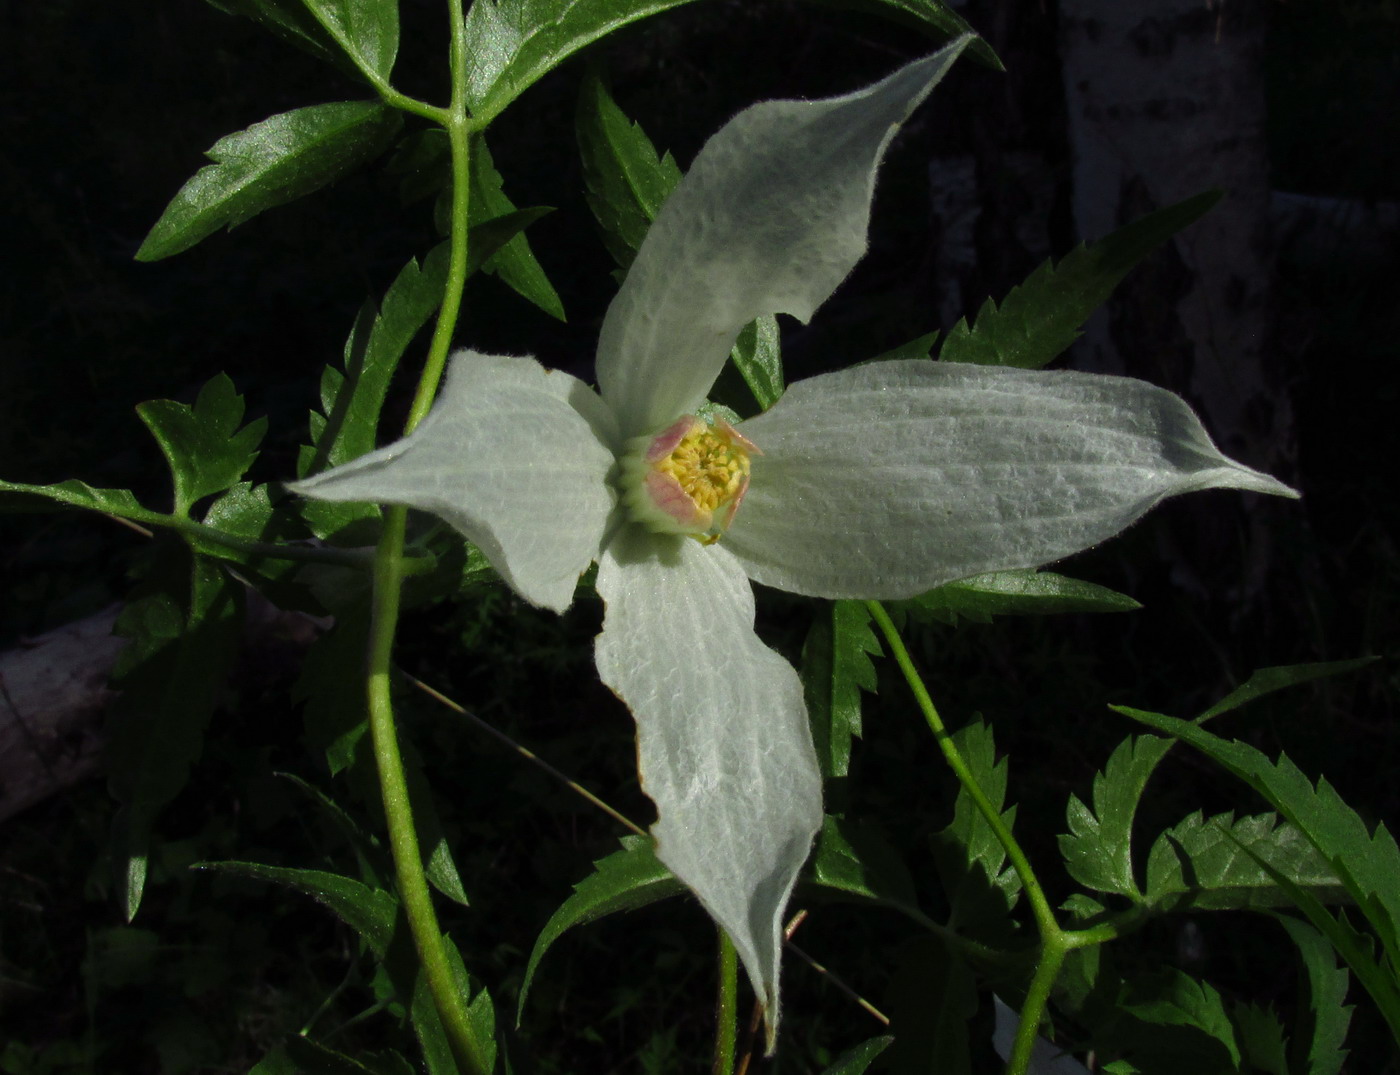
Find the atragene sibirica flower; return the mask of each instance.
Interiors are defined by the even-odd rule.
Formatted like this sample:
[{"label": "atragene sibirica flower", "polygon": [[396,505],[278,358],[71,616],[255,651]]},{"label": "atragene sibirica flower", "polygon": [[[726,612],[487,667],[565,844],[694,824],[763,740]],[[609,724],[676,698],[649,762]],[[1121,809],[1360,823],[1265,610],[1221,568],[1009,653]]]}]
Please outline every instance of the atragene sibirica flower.
[{"label": "atragene sibirica flower", "polygon": [[1217,486],[1293,496],[1287,486],[1223,457],[1181,399],[1132,379],[907,360],[870,363],[796,382],[768,412],[734,425],[697,416],[742,327],[760,316],[783,312],[806,322],[863,255],[876,170],[892,135],[968,44],[962,39],[858,92],[824,101],[768,101],[742,111],[709,140],[656,218],[605,318],[597,351],[598,390],[529,358],[457,352],[434,410],[409,437],[291,487],[309,498],[408,505],[440,516],[478,546],[507,583],[531,603],[562,612],[593,561],[606,616],[595,646],[598,673],[636,718],[641,785],[657,806],[656,853],[730,935],[775,1027],[782,911],[822,821],[821,780],[797,673],[755,635],[751,581],[818,598],[900,599],[973,574],[1043,565],[1113,536],[1168,495]]}]

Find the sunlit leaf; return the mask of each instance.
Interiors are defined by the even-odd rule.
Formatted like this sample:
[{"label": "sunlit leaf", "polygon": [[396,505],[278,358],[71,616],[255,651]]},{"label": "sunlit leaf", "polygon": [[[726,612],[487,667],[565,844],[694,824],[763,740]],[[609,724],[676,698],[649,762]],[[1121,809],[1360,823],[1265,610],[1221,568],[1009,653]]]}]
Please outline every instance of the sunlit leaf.
[{"label": "sunlit leaf", "polygon": [[865,605],[856,601],[835,601],[828,615],[815,616],[802,652],[801,673],[816,750],[825,778],[847,775],[853,737],[861,735],[861,690],[874,692],[877,685],[877,675],[870,658],[882,654],[879,643],[870,627],[870,617]]},{"label": "sunlit leaf", "polygon": [[1377,824],[1373,830],[1343,801],[1325,777],[1315,784],[1284,755],[1276,763],[1247,743],[1222,739],[1193,723],[1116,706],[1117,711],[1174,736],[1201,751],[1256,790],[1290,822],[1299,828],[1324,856],[1376,930],[1386,952],[1394,962],[1400,963],[1396,929],[1400,919],[1400,888],[1394,880],[1400,876],[1400,849],[1384,825]]},{"label": "sunlit leaf", "polygon": [[441,303],[447,273],[448,249],[445,243],[433,248],[421,266],[412,258],[393,281],[378,309],[367,303],[345,346],[343,371],[328,366],[321,379],[321,413],[313,416],[312,447],[302,449],[297,476],[304,477],[355,458],[375,449],[380,417],[390,382],[404,352]]},{"label": "sunlit leaf", "polygon": [[1280,915],[1276,918],[1297,947],[1307,983],[1308,1009],[1306,1013],[1299,1011],[1292,1022],[1295,1075],[1340,1075],[1348,1053],[1344,1046],[1354,1007],[1344,1004],[1350,985],[1350,976],[1345,966],[1339,966],[1337,951],[1314,926],[1288,916]]},{"label": "sunlit leaf", "polygon": [[1148,855],[1146,899],[1157,911],[1275,907],[1291,903],[1291,899],[1244,849],[1249,848],[1298,885],[1330,903],[1345,899],[1345,891],[1329,865],[1301,831],[1271,814],[1235,818],[1232,812],[1205,819],[1199,810],[1159,836]]},{"label": "sunlit leaf", "polygon": [[1059,847],[1068,872],[1076,881],[1095,891],[1118,894],[1137,901],[1142,899],[1133,870],[1131,839],[1134,817],[1147,781],[1172,745],[1171,739],[1138,735],[1125,740],[1111,755],[1102,772],[1094,775],[1091,810],[1075,795],[1070,796],[1067,808],[1068,834],[1059,836]]},{"label": "sunlit leaf", "polygon": [[355,63],[357,67],[374,81],[387,83],[397,54],[399,35],[398,0],[302,0],[325,30]]},{"label": "sunlit leaf", "polygon": [[[965,786],[960,786],[951,823],[936,836],[935,857],[950,905],[950,927],[982,926],[1003,919],[1014,905],[1021,886],[1020,878],[1008,864],[1005,850]],[[1015,823],[1016,807],[1004,808],[1008,774],[1007,760],[997,761],[991,728],[975,721],[953,733],[952,738],[973,779],[1009,830]]]},{"label": "sunlit leaf", "polygon": [[238,482],[256,457],[257,450],[268,425],[265,417],[240,428],[244,412],[244,402],[227,376],[221,373],[203,386],[193,406],[167,400],[148,401],[137,406],[137,413],[161,447],[174,481],[174,513],[185,517],[195,502],[205,496],[226,490]]},{"label": "sunlit leaf", "polygon": [[1251,1004],[1235,1004],[1231,1011],[1241,1052],[1247,1064],[1247,1070],[1264,1075],[1290,1075],[1287,1057],[1287,1040],[1284,1027],[1274,1009]]},{"label": "sunlit leaf", "polygon": [[517,1018],[522,1013],[530,985],[541,958],[557,939],[569,929],[614,913],[638,908],[685,891],[684,886],[656,859],[650,837],[631,836],[622,838],[623,849],[595,862],[593,873],[574,886],[574,892],[554,913],[544,927],[532,950],[521,987]]},{"label": "sunlit leaf", "polygon": [[56,507],[71,507],[104,512],[126,518],[141,520],[153,518],[157,514],[142,508],[130,490],[95,488],[77,480],[71,480],[49,485],[37,485],[0,480],[0,512],[52,510]]},{"label": "sunlit leaf", "polygon": [[277,115],[219,140],[205,154],[217,163],[204,167],[179,190],[138,250],[135,258],[144,261],[158,260],[186,250],[223,227],[233,227],[270,208],[295,200],[332,182],[384,151],[401,124],[399,113],[374,101],[353,101],[310,106]]},{"label": "sunlit leaf", "polygon": [[1221,197],[1219,192],[1206,192],[1137,220],[1096,243],[1080,246],[1057,264],[1047,261],[1007,295],[999,306],[990,299],[984,304],[971,328],[963,318],[949,331],[938,356],[944,361],[1035,368],[1044,367],[1073,343],[1086,319],[1102,304],[1126,273],[1148,254],[1212,207]]},{"label": "sunlit leaf", "polygon": [[1026,569],[978,575],[947,584],[907,601],[889,602],[889,608],[955,625],[960,619],[984,624],[999,615],[1049,615],[1053,614],[1130,611],[1141,607],[1137,601],[1105,587],[1045,571]]},{"label": "sunlit leaf", "polygon": [[639,124],[633,122],[620,110],[596,71],[589,72],[581,88],[575,123],[589,204],[602,230],[604,242],[621,268],[629,266],[652,221],[669,194],[680,181],[681,171],[669,151],[661,155]]}]

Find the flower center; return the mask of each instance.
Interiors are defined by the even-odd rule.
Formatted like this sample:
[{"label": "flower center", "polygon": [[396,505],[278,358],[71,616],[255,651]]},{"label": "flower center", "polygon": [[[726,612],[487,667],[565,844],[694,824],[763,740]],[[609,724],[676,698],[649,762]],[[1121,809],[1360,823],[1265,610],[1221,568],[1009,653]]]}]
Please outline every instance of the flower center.
[{"label": "flower center", "polygon": [[685,416],[660,432],[631,439],[622,461],[623,497],[635,520],[655,532],[685,534],[709,544],[717,541],[730,524],[749,485],[750,453],[762,454],[728,422],[717,421],[713,426],[696,416]]}]

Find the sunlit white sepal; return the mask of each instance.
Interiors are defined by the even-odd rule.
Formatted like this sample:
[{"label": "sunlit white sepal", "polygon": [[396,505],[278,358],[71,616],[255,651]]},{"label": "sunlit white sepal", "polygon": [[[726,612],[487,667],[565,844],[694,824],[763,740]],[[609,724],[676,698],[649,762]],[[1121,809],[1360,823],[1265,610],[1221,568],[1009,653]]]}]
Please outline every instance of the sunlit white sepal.
[{"label": "sunlit white sepal", "polygon": [[653,828],[659,859],[692,889],[730,936],[765,1006],[770,1035],[777,1026],[781,914],[821,822],[821,783],[798,676],[792,666],[753,634],[754,602],[749,581],[722,544],[707,547],[687,537],[649,533],[632,524],[611,542],[600,561],[596,587],[606,603],[604,626],[595,646],[600,677],[630,707],[638,727],[639,772],[644,789],[656,804],[659,818]]},{"label": "sunlit white sepal", "polygon": [[580,574],[595,560],[616,497],[607,480],[614,463],[615,423],[595,392],[566,373],[546,370],[534,359],[463,352],[454,355],[441,396],[430,413],[409,437],[325,473],[288,486],[294,492],[324,500],[407,505],[437,514],[478,545],[507,582],[528,601],[562,612],[569,605]]},{"label": "sunlit white sepal", "polygon": [[1137,380],[1064,371],[1044,372],[911,361],[875,362],[793,383],[774,408],[738,427],[765,449],[752,460],[751,488],[724,541],[753,580],[789,591],[828,598],[904,598],[979,572],[1045,565],[1115,535],[1167,496],[1208,488],[1232,488],[1296,497],[1283,483],[1229,460],[1217,450],[1186,403],[1171,393]]},{"label": "sunlit white sepal", "polygon": [[698,408],[710,390],[741,328],[757,317],[782,311],[805,321],[847,275],[866,249],[871,199],[878,165],[898,126],[941,79],[973,37],[965,36],[856,93],[820,101],[766,101],[742,111],[705,144],[683,180],[661,209],[606,316],[596,356],[600,391],[618,416],[624,437],[649,433]]}]

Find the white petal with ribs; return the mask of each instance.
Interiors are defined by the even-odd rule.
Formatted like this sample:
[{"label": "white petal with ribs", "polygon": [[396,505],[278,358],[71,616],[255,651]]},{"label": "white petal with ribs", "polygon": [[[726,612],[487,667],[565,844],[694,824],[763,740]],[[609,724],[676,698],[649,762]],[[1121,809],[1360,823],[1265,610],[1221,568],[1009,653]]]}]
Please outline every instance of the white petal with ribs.
[{"label": "white petal with ribs", "polygon": [[793,668],[753,634],[754,606],[751,588],[740,567],[722,546],[705,547],[688,538],[653,535],[628,526],[602,556],[596,585],[606,604],[604,627],[595,647],[600,678],[629,706],[638,727],[639,770],[644,789],[657,805],[659,819],[653,828],[659,858],[691,889],[730,936],[765,1005],[770,1036],[778,1025],[778,970],[783,910],[821,821],[821,786],[799,678]]},{"label": "white petal with ribs", "polygon": [[724,542],[754,580],[789,591],[830,598],[902,598],[972,574],[1044,565],[1119,533],[1166,496],[1208,488],[1232,488],[1292,496],[1287,486],[1222,456],[1185,403],[1169,392],[1136,380],[1090,374],[963,366],[917,360],[872,363],[794,383],[772,409],[739,427],[765,454],[753,457],[752,486]]},{"label": "white petal with ribs", "polygon": [[565,373],[545,370],[534,359],[461,352],[454,356],[443,391],[431,412],[409,437],[332,470],[289,486],[294,492],[324,500],[408,505],[440,516],[478,545],[510,585],[529,601],[561,612],[569,605],[579,576],[596,556],[616,498],[606,480],[614,461],[615,425],[601,400],[583,383]]},{"label": "white petal with ribs", "polygon": [[763,102],[740,113],[709,140],[658,215],[607,314],[598,346],[597,369],[601,393],[617,414],[625,437],[652,432],[702,403],[744,325],[760,316],[784,311],[806,321],[864,254],[876,170],[896,128],[941,78],[971,38],[965,37],[854,94],[825,100]]}]

